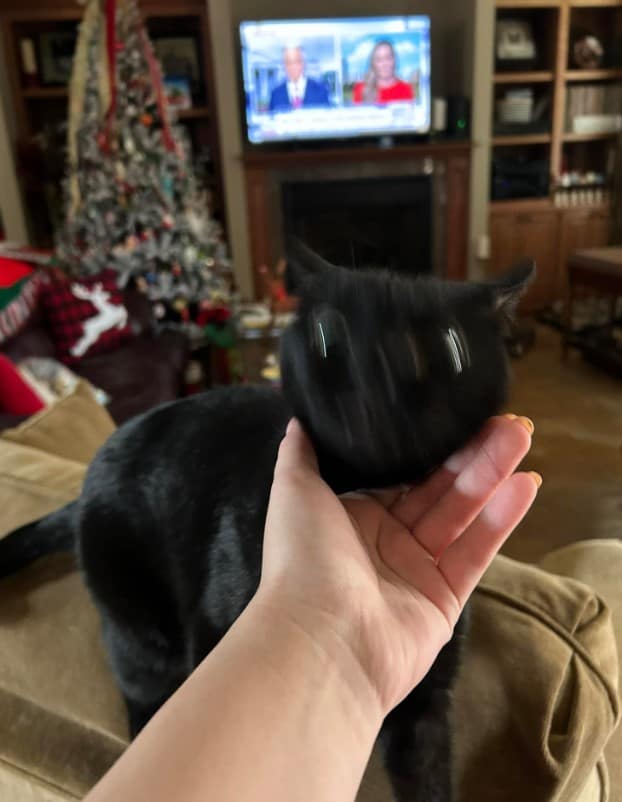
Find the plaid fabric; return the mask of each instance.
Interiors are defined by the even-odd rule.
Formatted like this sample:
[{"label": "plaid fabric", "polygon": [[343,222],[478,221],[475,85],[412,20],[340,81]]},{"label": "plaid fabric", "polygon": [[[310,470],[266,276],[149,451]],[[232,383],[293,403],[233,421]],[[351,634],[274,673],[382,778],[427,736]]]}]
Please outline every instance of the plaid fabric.
[{"label": "plaid fabric", "polygon": [[106,270],[96,276],[73,280],[53,278],[43,286],[41,294],[42,304],[59,359],[68,364],[75,364],[83,358],[114,350],[131,337],[132,332],[127,313],[122,301],[122,294],[116,283],[116,273],[111,270]]},{"label": "plaid fabric", "polygon": [[12,259],[0,258],[0,344],[16,335],[28,322],[36,305],[40,284],[38,276],[30,265]]}]

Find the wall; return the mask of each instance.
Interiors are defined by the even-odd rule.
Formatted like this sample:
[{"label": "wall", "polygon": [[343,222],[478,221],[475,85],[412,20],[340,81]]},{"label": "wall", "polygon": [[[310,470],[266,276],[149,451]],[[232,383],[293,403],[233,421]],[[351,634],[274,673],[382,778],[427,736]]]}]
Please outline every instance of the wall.
[{"label": "wall", "polygon": [[24,212],[13,159],[14,145],[17,127],[14,113],[12,111],[10,99],[11,98],[4,54],[0,44],[0,214],[5,235],[8,240],[19,242],[28,242],[28,235]]},{"label": "wall", "polygon": [[[256,0],[212,0],[208,5],[212,34],[219,123],[220,127],[230,243],[239,284],[243,294],[250,296],[253,292],[244,180],[241,158],[243,144],[238,95],[238,71],[237,26],[242,19],[293,17],[291,0],[262,0],[260,7]],[[299,0],[294,15],[302,17],[383,15],[394,14],[428,14],[432,19],[432,70],[433,94],[438,95],[465,93],[470,96],[472,83],[474,0],[350,0]]]},{"label": "wall", "polygon": [[491,76],[494,52],[494,37],[495,15],[493,0],[476,0],[475,7],[474,36],[477,46],[474,56],[472,97],[473,103],[473,140],[474,144],[472,168],[470,211],[470,273],[475,278],[481,278],[485,273],[486,262],[477,259],[478,241],[483,237],[487,237],[489,228],[488,215],[491,173],[490,168],[490,153],[492,106]]}]

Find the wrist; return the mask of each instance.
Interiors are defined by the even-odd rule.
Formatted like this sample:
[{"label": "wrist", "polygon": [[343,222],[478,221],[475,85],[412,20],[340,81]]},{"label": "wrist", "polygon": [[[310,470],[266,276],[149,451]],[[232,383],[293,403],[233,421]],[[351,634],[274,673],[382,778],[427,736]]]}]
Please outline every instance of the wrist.
[{"label": "wrist", "polygon": [[259,647],[260,662],[269,670],[276,671],[287,683],[291,675],[293,692],[299,693],[302,686],[314,692],[323,693],[329,686],[341,701],[344,714],[352,718],[361,734],[371,730],[375,739],[386,714],[373,681],[361,662],[345,625],[327,613],[298,606],[286,605],[277,598],[271,598],[260,592],[253,600],[241,617],[240,623],[252,630]]}]

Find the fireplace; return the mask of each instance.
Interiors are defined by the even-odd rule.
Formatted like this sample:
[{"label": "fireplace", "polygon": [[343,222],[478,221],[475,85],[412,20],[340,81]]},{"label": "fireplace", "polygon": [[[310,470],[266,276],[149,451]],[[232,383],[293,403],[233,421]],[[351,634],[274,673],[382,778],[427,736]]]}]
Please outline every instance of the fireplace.
[{"label": "fireplace", "polygon": [[251,252],[257,296],[262,297],[264,283],[260,269],[265,265],[274,265],[284,256],[287,234],[295,234],[328,260],[345,266],[362,267],[384,266],[399,271],[430,273],[450,279],[465,279],[468,244],[468,206],[470,155],[470,143],[431,143],[382,148],[369,146],[283,151],[248,151],[243,155],[248,201]]},{"label": "fireplace", "polygon": [[285,236],[295,235],[333,264],[359,268],[385,267],[395,271],[429,275],[433,270],[434,231],[433,196],[433,175],[425,174],[417,176],[369,178],[348,180],[288,182],[282,184],[282,205]]}]

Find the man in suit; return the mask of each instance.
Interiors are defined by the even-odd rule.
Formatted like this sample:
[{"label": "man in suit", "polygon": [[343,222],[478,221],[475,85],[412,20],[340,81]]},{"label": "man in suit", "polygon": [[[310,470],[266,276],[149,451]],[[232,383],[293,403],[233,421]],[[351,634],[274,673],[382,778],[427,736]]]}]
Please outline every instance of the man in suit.
[{"label": "man in suit", "polygon": [[324,107],[330,105],[327,87],[321,83],[310,78],[305,75],[305,65],[303,53],[301,47],[285,47],[283,53],[283,59],[287,80],[276,86],[272,91],[270,101],[270,112],[285,111],[305,107]]}]

